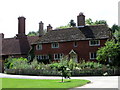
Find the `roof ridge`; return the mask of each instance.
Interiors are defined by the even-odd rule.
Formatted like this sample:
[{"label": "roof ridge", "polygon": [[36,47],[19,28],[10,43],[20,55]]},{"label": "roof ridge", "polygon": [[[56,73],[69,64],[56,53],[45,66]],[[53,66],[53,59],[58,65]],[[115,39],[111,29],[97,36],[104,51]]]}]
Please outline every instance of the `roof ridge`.
[{"label": "roof ridge", "polygon": [[85,25],[88,26],[107,26],[104,24],[98,24],[96,25]]}]

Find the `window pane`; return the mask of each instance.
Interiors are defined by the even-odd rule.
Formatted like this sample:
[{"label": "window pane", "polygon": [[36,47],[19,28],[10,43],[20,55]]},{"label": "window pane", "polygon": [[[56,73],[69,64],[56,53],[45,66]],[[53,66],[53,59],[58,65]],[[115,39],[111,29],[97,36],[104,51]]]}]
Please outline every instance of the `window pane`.
[{"label": "window pane", "polygon": [[90,43],[90,45],[95,46],[100,44],[99,41],[100,40],[91,40]]},{"label": "window pane", "polygon": [[98,55],[94,52],[92,53],[90,53],[90,59],[96,59],[96,55]]},{"label": "window pane", "polygon": [[96,53],[94,53],[94,57],[96,60]]},{"label": "window pane", "polygon": [[52,43],[52,48],[58,48],[59,47],[59,43]]},{"label": "window pane", "polygon": [[93,53],[91,53],[91,58],[94,58]]},{"label": "window pane", "polygon": [[77,47],[77,42],[74,42],[74,47]]}]

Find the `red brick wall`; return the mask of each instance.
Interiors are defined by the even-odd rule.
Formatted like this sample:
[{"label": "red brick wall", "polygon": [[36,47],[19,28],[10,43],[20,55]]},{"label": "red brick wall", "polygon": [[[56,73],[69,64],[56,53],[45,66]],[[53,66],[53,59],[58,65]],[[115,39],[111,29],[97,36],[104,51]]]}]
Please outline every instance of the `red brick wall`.
[{"label": "red brick wall", "polygon": [[104,46],[104,42],[105,44],[106,40],[100,40],[100,46],[89,46],[89,41],[87,40],[85,41],[77,41],[77,48],[76,46],[75,48],[73,43],[75,42],[65,42],[59,43],[59,48],[51,48],[51,44],[50,43],[46,44],[42,44],[42,50],[35,50],[35,55],[50,54],[52,55],[52,60],[53,58],[53,54],[58,53],[63,53],[64,55],[68,55],[71,50],[73,49],[78,55],[78,59],[83,58],[85,60],[90,60],[89,53],[90,52],[96,52],[98,49],[99,48],[102,46]]}]

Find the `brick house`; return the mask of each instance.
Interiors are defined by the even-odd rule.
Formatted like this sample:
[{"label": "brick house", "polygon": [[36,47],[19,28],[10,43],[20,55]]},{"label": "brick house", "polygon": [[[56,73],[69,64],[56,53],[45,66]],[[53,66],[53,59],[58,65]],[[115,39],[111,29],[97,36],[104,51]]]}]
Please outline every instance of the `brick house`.
[{"label": "brick house", "polygon": [[36,43],[32,44],[33,48],[33,53],[36,59],[41,62],[48,62],[50,60],[55,61],[59,61],[61,57],[65,56],[67,55],[69,59],[72,59],[76,61],[76,62],[80,62],[82,58],[83,59],[87,61],[95,61],[96,59],[96,52],[100,47],[104,46],[104,44],[110,36],[110,29],[106,26],[108,25],[90,25],[92,26],[85,25],[85,17],[82,12],[77,17],[77,26],[75,27],[68,28],[62,29],[58,29],[52,30],[52,28],[50,24],[48,27],[48,32],[39,39]]},{"label": "brick house", "polygon": [[[44,31],[43,27],[44,25],[41,21],[39,24],[39,35],[37,36],[27,36],[25,33],[25,17],[19,17],[18,20],[18,33],[15,37],[11,38],[4,38],[4,34],[1,33],[0,36],[0,46],[2,46],[0,49],[2,49],[0,53],[0,55],[2,58],[2,60],[4,60],[9,57],[28,57],[30,61],[34,59],[32,58],[37,58],[38,61],[47,62],[50,60],[55,61],[59,61],[61,57],[68,55],[69,59],[71,58],[77,62],[80,62],[81,59],[88,60],[95,60],[96,56],[96,52],[98,49],[99,48],[103,46],[107,39],[109,39],[110,35],[110,29],[105,25],[99,25],[89,26],[85,25],[85,16],[81,12],[77,17],[77,25],[78,26],[64,29],[57,29],[53,30],[51,25],[49,24],[47,27],[47,32],[44,36]],[[0,69],[1,67],[1,63],[3,63],[4,62],[0,61]]]}]

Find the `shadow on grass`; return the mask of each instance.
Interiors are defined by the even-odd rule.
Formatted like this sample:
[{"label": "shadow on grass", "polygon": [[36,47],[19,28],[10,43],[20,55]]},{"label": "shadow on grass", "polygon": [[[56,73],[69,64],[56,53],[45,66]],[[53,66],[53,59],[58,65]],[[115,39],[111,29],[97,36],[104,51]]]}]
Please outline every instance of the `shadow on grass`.
[{"label": "shadow on grass", "polygon": [[57,81],[60,83],[68,83],[72,82],[70,79],[69,81],[65,81],[61,82],[63,81]]}]

